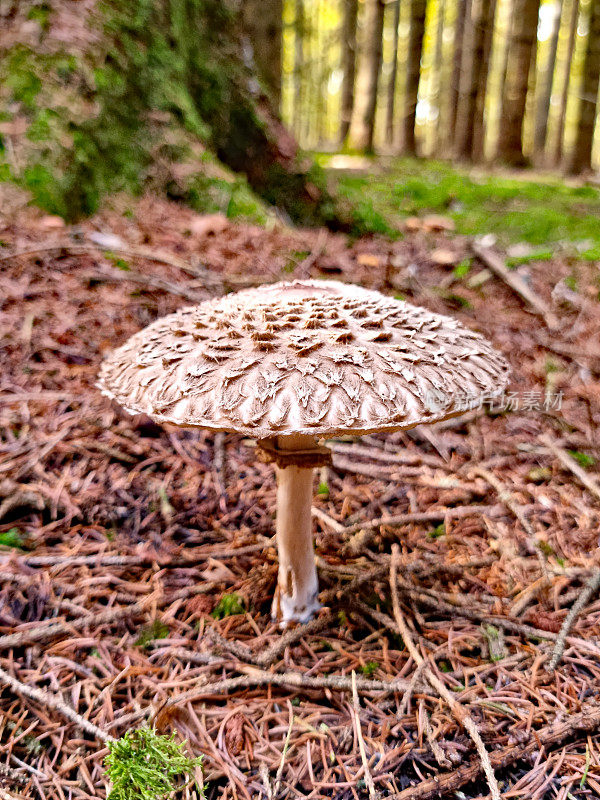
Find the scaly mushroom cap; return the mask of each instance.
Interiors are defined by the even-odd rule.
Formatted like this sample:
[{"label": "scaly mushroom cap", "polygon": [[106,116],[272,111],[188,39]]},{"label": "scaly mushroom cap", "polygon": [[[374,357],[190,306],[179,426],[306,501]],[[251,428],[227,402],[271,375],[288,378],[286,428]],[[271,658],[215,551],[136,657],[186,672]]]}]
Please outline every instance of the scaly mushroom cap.
[{"label": "scaly mushroom cap", "polygon": [[421,423],[444,419],[502,394],[508,381],[509,365],[482,336],[463,327],[456,320],[362,288],[333,281],[304,281],[269,285],[236,293],[181,310],[156,321],[133,336],[102,363],[98,387],[133,413],[143,412],[160,421],[241,433],[258,438],[303,433],[325,438],[342,432],[361,433],[408,428]]}]

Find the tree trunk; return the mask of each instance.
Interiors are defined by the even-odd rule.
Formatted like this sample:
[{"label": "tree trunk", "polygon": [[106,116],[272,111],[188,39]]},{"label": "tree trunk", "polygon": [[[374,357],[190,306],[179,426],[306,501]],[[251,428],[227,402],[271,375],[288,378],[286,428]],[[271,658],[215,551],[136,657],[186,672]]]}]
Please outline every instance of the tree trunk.
[{"label": "tree trunk", "polygon": [[483,106],[485,99],[485,87],[487,80],[487,66],[485,72],[485,77],[482,77],[486,40],[491,17],[493,25],[494,7],[494,0],[473,0],[470,17],[467,21],[465,37],[466,46],[463,50],[463,60],[461,70],[460,101],[456,133],[456,153],[459,158],[471,159],[473,155],[478,94],[481,92],[481,120],[479,124],[483,126]]},{"label": "tree trunk", "polygon": [[323,40],[323,35],[321,15],[321,1],[312,4],[314,17],[313,23],[314,39],[316,46],[312,61],[312,73],[313,81],[311,89],[311,96],[314,100],[315,114],[315,142],[317,149],[321,148],[323,140],[323,126],[325,111],[325,95],[327,88],[324,78],[326,67],[326,47]]},{"label": "tree trunk", "polygon": [[394,143],[394,115],[395,99],[397,79],[399,32],[400,10],[400,0],[394,0],[393,21],[392,20],[393,32],[392,54],[391,65],[391,72],[388,84],[387,91],[386,124],[386,142],[391,145]]},{"label": "tree trunk", "polygon": [[344,10],[342,40],[342,63],[343,75],[341,95],[341,120],[339,140],[341,145],[347,145],[354,106],[356,70],[357,31],[358,0],[344,0]]},{"label": "tree trunk", "polygon": [[242,23],[243,28],[249,39],[253,52],[253,56],[259,78],[261,78],[275,108],[279,108],[281,97],[281,72],[283,0],[245,0],[241,5]]},{"label": "tree trunk", "polygon": [[432,94],[433,99],[432,101],[435,106],[437,111],[437,115],[433,140],[433,151],[437,150],[442,121],[442,104],[441,100],[442,96],[443,72],[443,42],[445,15],[445,0],[438,0],[436,32],[435,39],[435,46],[433,64],[433,74],[434,86]]},{"label": "tree trunk", "polygon": [[590,0],[589,32],[583,68],[583,78],[581,88],[576,137],[574,151],[569,170],[571,174],[581,174],[592,170],[591,162],[593,142],[597,110],[597,103],[600,75],[600,0]]},{"label": "tree trunk", "polygon": [[[117,62],[120,81],[106,80],[95,98],[99,112],[74,128],[75,143],[85,141],[86,160],[69,157],[69,171],[63,182],[69,187],[71,208],[82,207],[81,194],[92,180],[105,191],[118,184],[126,167],[131,173],[133,157],[140,159],[134,164],[137,172],[148,171],[153,155],[149,117],[152,112],[170,115],[174,125],[179,118],[187,122],[187,131],[231,169],[245,175],[253,191],[299,224],[330,226],[337,229],[351,226],[351,220],[340,221],[340,207],[328,192],[321,172],[300,153],[295,139],[284,126],[269,96],[261,91],[244,53],[238,18],[223,0],[149,0],[141,5],[137,0],[112,0],[102,6],[111,14],[103,60],[96,66],[101,74]],[[103,185],[89,172],[94,165],[101,165]],[[178,194],[168,191],[170,197],[187,202],[187,189]],[[116,142],[120,148],[128,147],[126,166],[122,152],[116,152]],[[179,88],[176,96],[170,89],[174,84]]]},{"label": "tree trunk", "polygon": [[552,161],[556,167],[561,163],[563,154],[563,144],[569,89],[571,69],[575,46],[579,12],[579,0],[571,0],[569,26],[569,33],[566,53],[563,70],[563,82],[559,107],[559,116],[555,138],[555,143]]},{"label": "tree trunk", "polygon": [[523,147],[523,126],[529,82],[529,76],[537,40],[537,31],[540,0],[515,0],[513,8],[513,29],[511,37],[506,80],[502,105],[500,136],[498,154],[503,161],[512,166],[523,166],[527,163]]},{"label": "tree trunk", "polygon": [[513,11],[513,0],[506,0],[508,7],[506,11],[506,29],[504,32],[505,40],[502,57],[500,72],[500,84],[499,91],[500,105],[502,105],[502,100],[504,96],[505,92],[510,50],[510,45],[513,33],[514,24]]},{"label": "tree trunk", "polygon": [[296,0],[295,5],[294,32],[294,92],[293,115],[293,129],[297,137],[301,134],[301,124],[303,116],[303,110],[304,94],[303,90],[304,80],[304,51],[305,21],[304,0]]},{"label": "tree trunk", "polygon": [[416,129],[416,108],[418,100],[418,93],[420,78],[420,72],[425,24],[427,0],[411,0],[410,11],[410,24],[407,59],[406,78],[406,88],[404,102],[403,127],[403,148],[406,153],[413,156],[417,155]]},{"label": "tree trunk", "polygon": [[555,70],[562,6],[562,0],[560,0],[553,24],[550,40],[547,60],[539,80],[540,85],[535,119],[534,140],[534,157],[543,162],[546,143],[548,120]]},{"label": "tree trunk", "polygon": [[485,108],[487,92],[487,87],[490,65],[495,23],[496,7],[496,0],[489,0],[486,4],[486,11],[482,19],[484,29],[482,59],[474,111],[472,161],[481,161],[484,157],[486,127],[485,122]]},{"label": "tree trunk", "polygon": [[365,136],[364,150],[368,153],[373,153],[374,142],[375,122],[382,57],[383,33],[385,6],[384,0],[372,0],[371,6],[372,14],[368,47],[368,76],[367,103],[364,116]]},{"label": "tree trunk", "polygon": [[465,34],[465,30],[467,18],[470,13],[470,0],[457,0],[457,14],[454,33],[454,42],[453,65],[451,83],[449,95],[448,136],[448,143],[451,144],[455,141],[460,93],[461,71]]}]

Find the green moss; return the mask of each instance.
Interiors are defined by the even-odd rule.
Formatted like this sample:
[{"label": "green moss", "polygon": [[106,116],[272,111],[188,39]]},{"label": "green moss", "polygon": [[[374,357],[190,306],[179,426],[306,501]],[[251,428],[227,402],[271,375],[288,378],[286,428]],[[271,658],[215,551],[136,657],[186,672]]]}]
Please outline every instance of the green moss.
[{"label": "green moss", "polygon": [[466,276],[469,272],[471,268],[472,263],[472,259],[469,258],[464,260],[453,268],[453,275],[457,278],[461,278]]},{"label": "green moss", "polygon": [[506,259],[506,265],[510,268],[512,268],[532,262],[543,261],[551,261],[554,255],[553,250],[544,249],[544,250],[533,252],[527,255],[510,257]]},{"label": "green moss", "polygon": [[320,497],[328,498],[330,492],[328,483],[321,481],[318,486],[317,493]]},{"label": "green moss", "polygon": [[242,600],[237,593],[233,593],[229,594],[224,594],[219,601],[215,608],[210,615],[216,619],[222,619],[228,616],[240,614],[244,613],[244,605]]},{"label": "green moss", "polygon": [[379,667],[379,663],[375,661],[369,661],[359,667],[360,670],[363,675],[368,678],[372,678],[375,673]]},{"label": "green moss", "polygon": [[120,739],[108,743],[108,754],[105,759],[106,773],[111,785],[107,800],[159,800],[172,796],[178,790],[184,795],[184,787],[194,786],[199,797],[205,797],[204,787],[197,783],[193,773],[202,765],[202,757],[190,758],[185,751],[186,744],[175,741],[175,733],[170,736],[157,734],[152,728],[142,728],[129,731]]},{"label": "green moss", "polygon": [[0,533],[0,546],[18,549],[24,548],[25,539],[19,528],[13,527],[6,531]]},{"label": "green moss", "polygon": [[[46,210],[72,220],[96,212],[104,196],[122,191],[135,196],[149,188],[190,205],[199,212],[220,211],[233,218],[242,217],[265,224],[269,213],[243,176],[234,176],[204,148],[216,144],[224,131],[231,131],[228,107],[232,88],[243,76],[234,74],[236,68],[221,40],[234,19],[226,4],[216,0],[103,0],[90,20],[102,35],[102,44],[78,57],[65,51],[48,55],[20,45],[12,48],[0,66],[0,105],[19,103],[18,115],[30,123],[17,161],[24,167],[14,172],[4,158],[0,139],[0,180],[12,180],[30,191],[34,202]],[[43,23],[46,19],[45,4],[31,3],[30,16]],[[253,114],[247,123],[260,127],[260,120]],[[240,146],[248,132],[239,130]],[[185,168],[168,171],[174,164],[181,164]]]},{"label": "green moss", "polygon": [[[492,174],[483,175],[475,171],[469,172],[442,162],[404,158],[396,160],[387,170],[363,176],[345,175],[337,178],[338,192],[355,204],[370,203],[374,213],[379,214],[391,229],[397,229],[400,220],[405,216],[433,213],[448,215],[454,220],[457,232],[466,235],[496,234],[502,247],[514,242],[526,242],[543,247],[542,253],[552,250],[548,246],[555,242],[588,240],[594,244],[582,256],[591,260],[600,259],[600,191],[593,187],[570,187],[557,178],[544,180],[527,180],[526,174],[520,179]],[[320,162],[326,165],[328,158],[322,157]]]},{"label": "green moss", "polygon": [[578,464],[584,468],[588,468],[594,466],[596,463],[596,459],[592,456],[586,453],[574,450],[569,450],[568,453]]},{"label": "green moss", "polygon": [[27,15],[27,19],[36,21],[44,31],[48,29],[51,10],[49,4],[43,1],[42,3],[36,4],[30,9]]},{"label": "green moss", "polygon": [[142,628],[135,642],[135,646],[146,648],[151,641],[166,638],[169,634],[169,627],[159,620],[154,620],[151,624]]}]

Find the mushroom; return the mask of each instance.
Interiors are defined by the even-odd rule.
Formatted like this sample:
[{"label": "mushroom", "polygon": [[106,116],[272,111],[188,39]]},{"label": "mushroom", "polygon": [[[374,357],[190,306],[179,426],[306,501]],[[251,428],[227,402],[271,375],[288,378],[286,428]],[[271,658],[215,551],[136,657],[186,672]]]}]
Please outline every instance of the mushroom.
[{"label": "mushroom", "polygon": [[144,412],[156,421],[244,434],[256,438],[259,457],[275,465],[277,477],[276,537],[279,557],[278,583],[271,613],[283,626],[293,621],[306,622],[318,609],[318,585],[312,538],[311,507],[314,468],[331,463],[331,451],[317,441],[340,434],[359,434],[398,430],[445,419],[503,394],[508,378],[509,366],[484,338],[450,318],[370,290],[333,281],[307,280],[273,284],[236,293],[176,311],[139,331],[102,363],[98,384],[104,394],[122,404],[131,413]]}]

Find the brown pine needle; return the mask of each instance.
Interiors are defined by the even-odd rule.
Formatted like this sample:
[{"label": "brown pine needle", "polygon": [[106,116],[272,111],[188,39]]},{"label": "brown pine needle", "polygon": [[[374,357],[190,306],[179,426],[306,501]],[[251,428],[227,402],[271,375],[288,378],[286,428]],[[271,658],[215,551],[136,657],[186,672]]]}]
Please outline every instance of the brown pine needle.
[{"label": "brown pine needle", "polygon": [[357,688],[356,683],[356,674],[354,670],[352,672],[352,684],[353,706],[356,732],[359,748],[360,755],[365,775],[365,782],[371,799],[376,798],[377,794],[371,772],[370,771],[365,745],[362,733],[360,718],[360,708]]},{"label": "brown pine needle", "polygon": [[549,670],[555,670],[559,663],[562,657],[568,635],[577,617],[581,611],[600,587],[600,569],[598,569],[589,579],[575,602],[569,612],[562,625],[554,647],[551,661],[549,665]]},{"label": "brown pine needle", "polygon": [[[446,686],[437,676],[430,667],[424,666],[424,672],[427,680],[447,703],[458,722],[462,725],[473,740],[483,768],[493,800],[501,800],[500,790],[485,746],[475,723],[463,706],[452,695]],[[397,576],[397,569],[399,553],[398,544],[393,544],[392,549],[392,555],[390,567],[390,585],[393,605],[394,619],[408,651],[417,665],[422,665],[425,660],[416,646],[401,611],[398,593]]]},{"label": "brown pine needle", "polygon": [[26,685],[0,668],[0,682],[18,694],[55,711],[69,721],[74,723],[91,735],[105,742],[114,740],[112,736],[79,714],[59,697],[36,687]]}]

